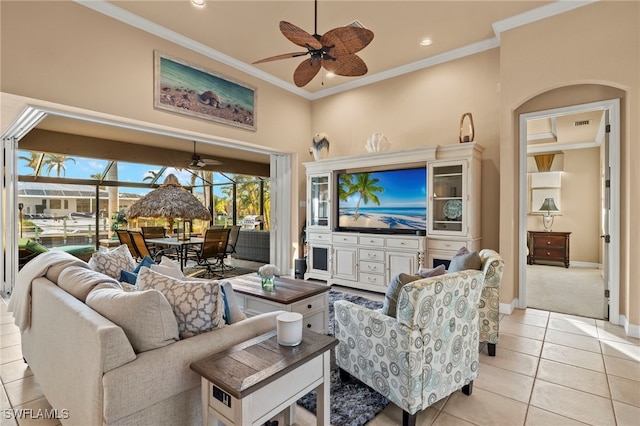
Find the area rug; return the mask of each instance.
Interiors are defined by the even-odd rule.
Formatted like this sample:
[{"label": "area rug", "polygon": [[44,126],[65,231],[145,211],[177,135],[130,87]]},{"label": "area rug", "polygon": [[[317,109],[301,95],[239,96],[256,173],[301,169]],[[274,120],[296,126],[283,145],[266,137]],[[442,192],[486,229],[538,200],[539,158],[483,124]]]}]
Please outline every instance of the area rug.
[{"label": "area rug", "polygon": [[[334,426],[362,426],[372,419],[385,408],[389,401],[384,397],[366,385],[354,378],[344,382],[340,379],[339,370],[335,362],[335,352],[331,350],[330,395],[330,423]],[[337,300],[347,300],[374,310],[382,307],[382,302],[372,301],[363,297],[351,295],[336,291],[330,289],[329,296],[329,335],[334,335],[334,314],[333,303]],[[316,392],[312,391],[297,401],[297,403],[311,412],[316,413]]]}]

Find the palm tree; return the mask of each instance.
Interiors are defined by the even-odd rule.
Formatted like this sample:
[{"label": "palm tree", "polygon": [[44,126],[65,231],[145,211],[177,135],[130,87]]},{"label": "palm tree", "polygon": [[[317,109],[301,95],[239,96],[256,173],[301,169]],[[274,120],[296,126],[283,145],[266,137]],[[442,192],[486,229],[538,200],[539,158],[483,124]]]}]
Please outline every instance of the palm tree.
[{"label": "palm tree", "polygon": [[[347,197],[358,193],[359,195],[354,214],[354,221],[357,220],[359,215],[358,211],[361,202],[367,204],[371,201],[380,206],[380,201],[375,193],[384,191],[383,187],[376,185],[379,183],[379,179],[371,177],[371,173],[360,173],[355,175],[356,181],[352,182],[351,177],[344,179],[344,177],[352,175],[345,175],[341,181],[339,193],[339,197]],[[344,194],[340,191],[345,190]],[[343,189],[343,183],[345,186]]]},{"label": "palm tree", "polygon": [[72,161],[75,165],[76,161],[75,159],[62,154],[46,154],[44,158],[43,164],[47,167],[46,172],[50,175],[52,170],[56,169],[56,176],[59,177],[61,176],[61,171],[64,176],[66,173],[66,166],[63,164],[68,161]]},{"label": "palm tree", "polygon": [[143,179],[143,181],[148,181],[152,182],[157,178],[160,173],[160,170],[155,171],[153,170],[149,170]]},{"label": "palm tree", "polygon": [[[102,173],[101,173],[90,174],[90,178],[94,179],[98,181],[101,181],[102,179]],[[106,188],[103,186],[98,187],[103,190]]]},{"label": "palm tree", "polygon": [[44,155],[43,153],[29,152],[29,156],[19,156],[18,158],[19,160],[23,160],[27,162],[26,166],[33,169],[34,171],[34,175],[35,175],[37,171],[38,165],[42,156]]}]

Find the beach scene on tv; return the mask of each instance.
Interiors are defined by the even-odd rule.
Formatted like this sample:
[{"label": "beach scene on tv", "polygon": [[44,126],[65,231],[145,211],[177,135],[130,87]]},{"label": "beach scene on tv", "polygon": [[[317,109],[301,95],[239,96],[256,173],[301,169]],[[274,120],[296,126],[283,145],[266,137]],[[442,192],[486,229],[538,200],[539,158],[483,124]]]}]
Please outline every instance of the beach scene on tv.
[{"label": "beach scene on tv", "polygon": [[414,169],[391,170],[376,172],[341,174],[339,178],[339,193],[338,212],[340,228],[359,228],[413,230],[425,230],[427,217],[426,192],[426,171],[424,167]]}]

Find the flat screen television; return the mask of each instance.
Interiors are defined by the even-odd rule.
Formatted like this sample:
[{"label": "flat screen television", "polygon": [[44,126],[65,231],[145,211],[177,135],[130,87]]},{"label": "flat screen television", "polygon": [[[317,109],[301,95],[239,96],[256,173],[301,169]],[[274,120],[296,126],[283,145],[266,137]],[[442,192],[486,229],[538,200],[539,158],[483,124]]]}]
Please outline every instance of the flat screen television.
[{"label": "flat screen television", "polygon": [[414,234],[418,231],[426,231],[427,225],[427,171],[425,167],[418,168],[396,169],[370,172],[344,173],[338,174],[338,230],[345,231],[391,233],[410,233]]}]

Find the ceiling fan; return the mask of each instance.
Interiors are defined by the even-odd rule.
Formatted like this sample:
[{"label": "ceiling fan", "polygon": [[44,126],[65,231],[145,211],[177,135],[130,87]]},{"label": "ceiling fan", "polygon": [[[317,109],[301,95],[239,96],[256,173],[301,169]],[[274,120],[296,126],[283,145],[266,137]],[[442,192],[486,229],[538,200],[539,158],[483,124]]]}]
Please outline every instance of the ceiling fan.
[{"label": "ceiling fan", "polygon": [[294,73],[294,82],[299,88],[310,82],[323,66],[328,71],[344,76],[360,76],[366,74],[368,70],[363,60],[355,53],[366,47],[372,40],[374,36],[372,31],[362,27],[348,26],[335,28],[322,35],[317,34],[317,0],[315,2],[314,34],[312,35],[293,24],[282,20],[279,25],[281,31],[285,37],[297,45],[306,48],[307,52],[294,52],[265,58],[252,63],[255,64],[296,57],[311,55],[308,59],[304,60],[296,69]]},{"label": "ceiling fan", "polygon": [[194,151],[191,157],[191,160],[187,168],[194,169],[200,169],[208,165],[218,165],[222,164],[220,161],[212,159],[207,158],[203,158],[197,154],[196,149],[196,143],[194,140]]}]

